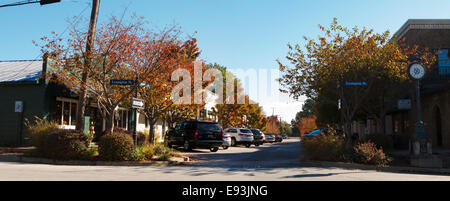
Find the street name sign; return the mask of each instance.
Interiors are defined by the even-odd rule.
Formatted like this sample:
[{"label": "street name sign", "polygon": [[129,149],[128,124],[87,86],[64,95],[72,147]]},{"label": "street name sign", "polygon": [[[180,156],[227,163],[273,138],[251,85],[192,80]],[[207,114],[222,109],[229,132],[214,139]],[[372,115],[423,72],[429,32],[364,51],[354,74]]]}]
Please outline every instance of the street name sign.
[{"label": "street name sign", "polygon": [[136,82],[134,80],[110,80],[110,85],[132,85]]},{"label": "street name sign", "polygon": [[368,86],[368,83],[366,82],[345,82],[345,86]]}]

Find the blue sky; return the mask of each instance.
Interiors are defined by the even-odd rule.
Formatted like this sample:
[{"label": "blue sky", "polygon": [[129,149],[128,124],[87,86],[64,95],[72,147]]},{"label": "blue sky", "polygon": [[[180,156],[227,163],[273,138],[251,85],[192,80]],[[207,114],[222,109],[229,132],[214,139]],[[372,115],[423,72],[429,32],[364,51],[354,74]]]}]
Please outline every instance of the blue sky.
[{"label": "blue sky", "polygon": [[[264,68],[266,69],[277,68],[276,59],[283,59],[287,52],[286,43],[301,43],[303,36],[314,37],[318,35],[318,24],[328,25],[335,16],[341,24],[348,27],[358,26],[371,28],[378,32],[389,30],[393,33],[403,25],[407,19],[419,19],[450,18],[450,1],[446,0],[376,0],[305,1],[301,0],[101,0],[99,22],[103,22],[114,15],[121,15],[126,7],[128,16],[134,12],[139,16],[143,16],[150,22],[149,26],[157,29],[174,23],[179,25],[185,34],[192,34],[197,31],[198,44],[202,52],[201,58],[209,63],[217,63],[231,68],[256,69]],[[68,20],[81,13],[83,17],[88,18],[90,14],[90,0],[63,0],[59,3],[43,6],[35,4],[14,7],[0,8],[0,60],[36,59],[40,54],[39,49],[32,44],[32,40],[38,41],[41,36],[49,35],[52,30],[60,34],[66,29]],[[290,120],[301,107],[301,102],[286,100],[273,105],[264,105],[267,114],[271,114],[273,106],[276,113],[282,115],[284,120]],[[16,2],[20,0],[2,0],[0,4]]]}]

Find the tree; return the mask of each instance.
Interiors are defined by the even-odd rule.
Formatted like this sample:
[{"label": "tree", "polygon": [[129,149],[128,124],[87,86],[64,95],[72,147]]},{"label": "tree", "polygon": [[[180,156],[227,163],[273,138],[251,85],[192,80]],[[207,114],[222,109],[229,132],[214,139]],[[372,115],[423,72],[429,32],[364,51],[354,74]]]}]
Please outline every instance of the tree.
[{"label": "tree", "polygon": [[[91,98],[95,99],[98,106],[106,122],[106,133],[113,132],[113,120],[115,111],[118,106],[127,102],[140,86],[142,82],[148,83],[158,77],[159,70],[164,66],[170,65],[174,45],[178,42],[177,37],[178,31],[174,28],[169,28],[158,33],[150,32],[143,27],[143,19],[134,17],[132,21],[125,23],[113,16],[110,21],[102,25],[96,34],[94,47],[90,53],[91,60],[87,59],[83,48],[86,43],[86,32],[79,29],[78,27],[72,26],[70,37],[62,44],[63,39],[55,35],[52,39],[45,37],[41,39],[46,43],[42,47],[43,53],[49,53],[56,64],[50,73],[51,73],[56,80],[77,91],[81,85],[85,85]],[[131,85],[125,86],[111,85],[109,81],[114,79],[123,80],[131,80],[135,81]],[[88,69],[87,82],[83,83],[81,75],[85,66],[85,61],[90,61],[90,68]]]},{"label": "tree", "polygon": [[[145,108],[142,110],[147,118],[149,126],[149,139],[150,143],[155,143],[155,129],[154,129],[156,122],[160,119],[165,119],[168,115],[172,116],[170,112],[178,111],[170,96],[173,88],[176,83],[171,81],[171,73],[179,67],[189,67],[194,62],[199,55],[195,37],[183,42],[181,40],[176,43],[172,43],[173,47],[170,48],[172,53],[169,57],[170,62],[164,62],[166,64],[157,69],[159,71],[153,73],[154,77],[145,84],[151,87],[143,87],[139,92],[140,97],[145,101]],[[173,122],[172,117],[169,126]]]},{"label": "tree", "polygon": [[[390,88],[408,80],[405,72],[408,64],[408,57],[415,53],[416,48],[402,49],[394,40],[390,40],[388,31],[379,34],[365,28],[361,29],[356,27],[350,30],[339,25],[335,17],[329,28],[318,25],[322,32],[317,41],[305,37],[306,44],[303,50],[299,44],[294,46],[288,45],[290,51],[286,57],[294,67],[290,67],[278,61],[280,69],[283,74],[280,83],[284,88],[280,90],[287,93],[296,98],[302,95],[315,99],[319,98],[322,103],[332,104],[339,106],[338,98],[340,101],[341,120],[345,134],[350,135],[350,129],[351,123],[357,113],[361,111],[362,106],[371,107],[378,107],[368,102],[370,97],[385,97]],[[426,52],[419,57],[428,67],[433,63],[431,55]],[[345,86],[345,82],[367,82],[367,86],[355,86],[349,87]],[[384,104],[382,100],[377,103]]]}]

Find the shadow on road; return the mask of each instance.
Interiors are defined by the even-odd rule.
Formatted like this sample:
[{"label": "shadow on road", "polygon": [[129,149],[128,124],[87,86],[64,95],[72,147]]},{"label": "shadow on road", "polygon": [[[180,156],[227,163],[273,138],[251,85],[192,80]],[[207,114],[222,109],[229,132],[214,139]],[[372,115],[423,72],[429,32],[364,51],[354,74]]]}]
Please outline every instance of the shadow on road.
[{"label": "shadow on road", "polygon": [[262,168],[266,167],[270,168],[283,167],[296,167],[301,166],[300,161],[300,148],[299,141],[288,141],[286,142],[270,144],[257,147],[253,146],[249,148],[241,147],[231,147],[227,150],[219,150],[219,152],[211,153],[207,150],[194,150],[188,153],[189,156],[198,161],[191,164],[194,166],[212,167],[245,168]]}]

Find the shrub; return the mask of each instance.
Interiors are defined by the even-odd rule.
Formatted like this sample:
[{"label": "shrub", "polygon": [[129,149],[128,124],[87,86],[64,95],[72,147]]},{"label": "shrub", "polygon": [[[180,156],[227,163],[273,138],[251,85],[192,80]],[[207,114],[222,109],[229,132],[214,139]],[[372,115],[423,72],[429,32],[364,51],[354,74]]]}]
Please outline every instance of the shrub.
[{"label": "shrub", "polygon": [[156,155],[158,160],[162,160],[166,161],[171,159],[169,158],[176,156],[180,156],[180,153],[174,149],[170,148],[158,143],[154,147],[155,155]]},{"label": "shrub", "polygon": [[391,158],[385,155],[382,148],[377,148],[376,144],[370,141],[366,142],[360,143],[354,146],[354,157],[355,162],[359,163],[372,165],[383,166],[387,165],[391,162]]},{"label": "shrub", "polygon": [[134,155],[134,159],[137,160],[151,160],[153,156],[155,153],[153,146],[152,146],[148,144],[144,144],[146,145],[138,146]]},{"label": "shrub", "polygon": [[[147,136],[142,132],[137,132],[137,145],[139,146],[143,145],[147,143]],[[114,129],[114,133],[120,133],[128,135],[134,140],[133,137],[133,131],[125,130],[124,128],[116,127]]]},{"label": "shrub", "polygon": [[51,133],[55,131],[59,130],[59,126],[57,122],[55,121],[50,121],[46,119],[42,119],[36,116],[33,118],[35,119],[33,123],[32,123],[27,119],[25,119],[25,125],[29,131],[31,135],[32,143],[32,145],[36,147],[37,151],[38,152],[42,154],[43,150],[42,149],[44,145],[44,142],[47,136]]},{"label": "shrub", "polygon": [[302,149],[304,154],[304,158],[310,160],[331,161],[341,161],[343,158],[345,141],[343,137],[339,136],[333,128],[329,128],[328,132],[302,141]]},{"label": "shrub", "polygon": [[83,158],[83,155],[89,146],[88,137],[84,133],[73,130],[58,130],[53,132],[46,137],[44,143],[42,151],[43,151],[44,156],[49,158],[62,160],[79,159]]},{"label": "shrub", "polygon": [[120,161],[129,160],[133,159],[134,148],[133,139],[128,135],[120,133],[110,133],[112,134],[107,134],[101,137],[98,143],[98,147],[99,157],[104,160],[116,161]]}]

